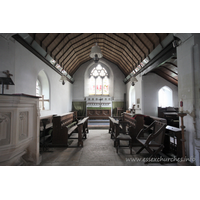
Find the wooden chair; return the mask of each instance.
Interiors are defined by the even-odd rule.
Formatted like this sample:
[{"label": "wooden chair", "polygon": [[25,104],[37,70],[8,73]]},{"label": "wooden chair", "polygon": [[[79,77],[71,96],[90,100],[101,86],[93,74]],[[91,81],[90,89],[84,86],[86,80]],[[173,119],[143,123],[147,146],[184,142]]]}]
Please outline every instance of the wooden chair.
[{"label": "wooden chair", "polygon": [[119,107],[117,107],[117,116],[121,116],[121,115],[123,112],[123,108]]},{"label": "wooden chair", "polygon": [[[135,146],[141,146],[139,142],[136,139],[136,138],[138,134],[141,130],[142,129],[144,128],[144,115],[140,114],[135,114],[134,116],[130,118],[131,121],[133,125],[131,126],[129,130],[131,138],[132,138],[132,145]],[[123,121],[127,121],[126,119]]]},{"label": "wooden chair", "polygon": [[[164,140],[165,134],[166,124],[156,121],[155,121],[149,125],[146,129],[142,129],[139,133],[136,138],[140,143],[142,145],[141,149],[135,154],[139,154],[143,149],[145,149],[151,154],[150,158],[154,157],[155,156],[160,152],[161,152],[164,147]],[[140,138],[140,136],[144,134],[145,133],[149,134],[147,138]],[[151,132],[150,134],[148,133]]]},{"label": "wooden chair", "polygon": [[[118,153],[119,146],[120,147],[129,147],[130,149],[130,153],[132,156],[132,139],[130,135],[129,134],[129,130],[128,130],[130,126],[130,123],[128,122],[123,121],[119,121],[119,124],[116,124],[118,131],[117,129],[116,144],[116,152]],[[129,143],[129,145],[127,146],[121,146],[120,144],[120,140],[124,141],[128,141]]]}]

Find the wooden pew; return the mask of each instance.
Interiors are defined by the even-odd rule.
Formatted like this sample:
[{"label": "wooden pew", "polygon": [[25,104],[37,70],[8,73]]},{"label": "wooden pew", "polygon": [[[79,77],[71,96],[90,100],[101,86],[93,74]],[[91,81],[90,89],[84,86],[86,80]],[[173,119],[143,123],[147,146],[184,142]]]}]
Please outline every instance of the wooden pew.
[{"label": "wooden pew", "polygon": [[82,131],[84,135],[84,139],[87,139],[87,133],[89,133],[88,126],[88,121],[89,117],[86,117],[80,121],[79,120],[79,125],[80,123],[83,124]]},{"label": "wooden pew", "polygon": [[119,121],[114,119],[113,117],[109,117],[109,123],[110,121],[109,126],[109,132],[111,135],[111,139],[114,139],[115,137],[116,129],[115,125],[118,124]]},{"label": "wooden pew", "polygon": [[124,112],[123,115],[123,121],[126,121],[130,123],[129,133],[132,139],[132,146],[141,146],[141,145],[136,139],[136,137],[140,131],[140,130],[144,128],[144,115],[138,114],[133,115],[129,113]]},{"label": "wooden pew", "polygon": [[[140,114],[134,114],[124,112],[122,115],[122,119],[119,120],[125,121],[130,123],[129,132],[130,135],[132,139],[132,145],[135,146],[141,146],[141,145],[136,138],[136,137],[140,131],[142,129],[146,126],[150,125],[154,120],[159,120],[157,121],[165,122],[165,119],[161,118],[154,117],[152,116],[148,116]],[[109,116],[110,122],[109,133],[111,133],[111,139],[114,139],[117,131],[117,127],[119,128],[121,128],[116,125],[118,124],[117,122],[114,118],[110,117]],[[148,122],[146,125],[144,124],[147,122]],[[145,135],[141,135],[142,137]]]},{"label": "wooden pew", "polygon": [[74,112],[70,112],[59,116],[55,116],[53,119],[53,128],[52,141],[52,145],[55,146],[68,146],[68,139],[70,136],[75,130],[78,132],[78,130],[76,130],[78,127],[77,125],[78,121],[74,121]]},{"label": "wooden pew", "polygon": [[[88,129],[88,121],[89,117],[85,117],[84,119],[80,120],[79,121],[77,125],[78,127],[78,144],[76,145],[83,147],[83,138],[86,139],[87,139],[87,133],[89,132]],[[74,139],[76,139],[75,137]]]},{"label": "wooden pew", "polygon": [[113,117],[109,117],[110,124],[109,129],[109,133],[111,133],[111,139],[114,139],[114,148],[116,145],[116,138],[119,134],[119,121],[114,119]]},{"label": "wooden pew", "polygon": [[[133,146],[140,146],[140,144],[136,139],[136,137],[142,128],[147,127],[155,120],[160,121],[158,122],[166,123],[166,119],[156,117],[152,116],[149,116],[141,114],[135,114],[133,115],[129,113],[124,112],[123,115],[123,120],[129,122],[131,126],[129,129],[130,133],[128,134],[130,134],[132,138],[132,142]],[[144,135],[141,135],[139,136],[144,137]]]},{"label": "wooden pew", "polygon": [[47,134],[49,130],[49,129],[53,128],[53,117],[57,115],[56,114],[52,115],[44,116],[40,117],[40,144],[43,148],[43,152],[45,149],[46,147],[47,149],[47,145],[46,140],[50,138],[52,136],[49,134]]},{"label": "wooden pew", "polygon": [[167,121],[167,125],[168,125],[179,128],[179,121],[178,112],[179,108],[173,107],[168,107],[162,108],[164,107],[158,107],[158,117],[161,118],[165,118]]},{"label": "wooden pew", "polygon": [[53,123],[52,122],[54,116],[57,116],[55,115],[47,115],[49,116],[44,116],[40,117],[40,131],[44,131],[42,130],[47,129],[53,127]]}]

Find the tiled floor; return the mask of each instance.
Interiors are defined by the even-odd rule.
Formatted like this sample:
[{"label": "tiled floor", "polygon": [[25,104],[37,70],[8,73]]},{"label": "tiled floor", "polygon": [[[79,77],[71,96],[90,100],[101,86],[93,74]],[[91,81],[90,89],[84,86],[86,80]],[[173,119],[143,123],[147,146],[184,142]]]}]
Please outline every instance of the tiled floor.
[{"label": "tiled floor", "polygon": [[[139,147],[133,147],[133,155],[130,155],[130,151],[129,148],[120,148],[117,155],[116,150],[113,145],[114,143],[112,139],[110,139],[110,135],[106,129],[90,129],[86,140],[84,140],[82,148],[48,148],[53,152],[41,152],[42,160],[39,166],[167,166],[177,166],[177,163],[167,163],[163,164],[157,163],[150,163],[146,164],[141,160],[136,161],[132,159],[136,159],[148,158],[149,154],[144,150],[139,154],[135,154]],[[73,140],[72,145],[76,146],[77,140]]]}]

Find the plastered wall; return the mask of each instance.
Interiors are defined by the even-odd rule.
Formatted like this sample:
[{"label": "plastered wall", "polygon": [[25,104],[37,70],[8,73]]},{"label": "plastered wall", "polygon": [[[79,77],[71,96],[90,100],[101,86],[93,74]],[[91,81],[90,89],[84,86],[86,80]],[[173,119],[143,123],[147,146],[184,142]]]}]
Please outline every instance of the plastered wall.
[{"label": "plastered wall", "polygon": [[68,82],[63,86],[60,81],[59,83],[60,75],[44,63],[20,44],[12,39],[13,40],[8,40],[0,36],[0,76],[3,77],[6,75],[1,72],[9,70],[12,75],[11,77],[15,85],[13,86],[9,86],[9,90],[5,89],[4,93],[7,94],[19,93],[23,93],[31,95],[36,95],[36,81],[38,73],[43,69],[48,78],[50,86],[50,110],[41,111],[41,116],[53,114],[60,114],[65,113],[71,111],[72,107],[72,84]]},{"label": "plastered wall", "polygon": [[[106,66],[109,70],[110,88],[110,96],[114,98],[114,101],[123,101],[124,99],[124,93],[126,93],[126,86],[123,82],[124,77],[125,78],[123,74],[116,65],[102,58],[102,59],[98,62],[102,64],[102,66]],[[88,74],[89,70],[93,65],[93,61],[88,61],[79,67],[79,68],[76,72],[73,77],[75,79],[75,83],[73,85],[73,101],[82,101],[89,95],[88,78],[89,78]]]}]

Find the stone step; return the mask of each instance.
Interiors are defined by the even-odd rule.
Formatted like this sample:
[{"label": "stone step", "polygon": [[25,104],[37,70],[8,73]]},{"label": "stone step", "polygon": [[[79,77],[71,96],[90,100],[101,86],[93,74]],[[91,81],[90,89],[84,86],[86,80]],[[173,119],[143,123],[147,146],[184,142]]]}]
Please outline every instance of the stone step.
[{"label": "stone step", "polygon": [[109,123],[109,120],[88,120],[89,125],[90,124],[95,123],[95,124],[98,123]]}]

